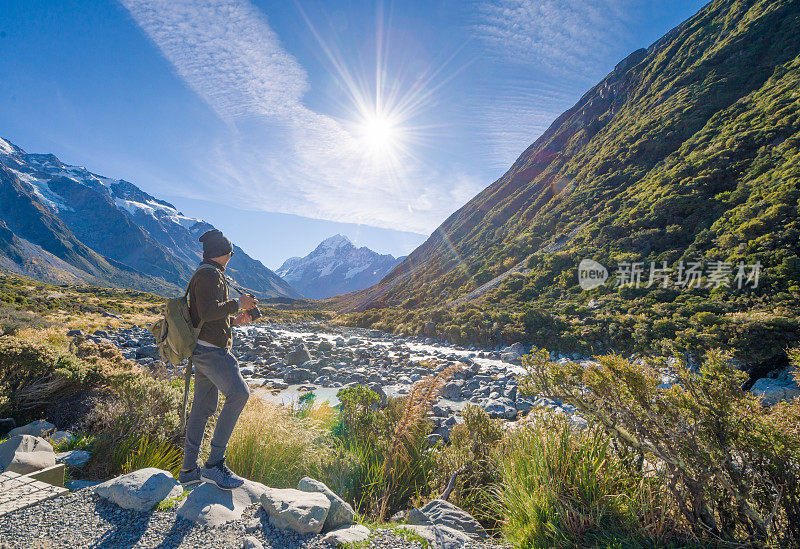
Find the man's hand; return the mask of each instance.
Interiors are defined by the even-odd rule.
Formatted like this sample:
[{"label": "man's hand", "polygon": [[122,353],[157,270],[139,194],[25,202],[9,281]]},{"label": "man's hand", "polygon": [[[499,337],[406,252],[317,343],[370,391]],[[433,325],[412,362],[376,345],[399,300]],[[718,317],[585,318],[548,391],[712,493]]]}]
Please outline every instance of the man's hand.
[{"label": "man's hand", "polygon": [[244,294],[239,298],[240,308],[246,310],[252,309],[256,307],[258,302],[253,296],[248,294]]},{"label": "man's hand", "polygon": [[243,311],[234,317],[233,321],[233,325],[236,326],[243,325],[248,323],[252,320],[249,315],[247,311]]}]

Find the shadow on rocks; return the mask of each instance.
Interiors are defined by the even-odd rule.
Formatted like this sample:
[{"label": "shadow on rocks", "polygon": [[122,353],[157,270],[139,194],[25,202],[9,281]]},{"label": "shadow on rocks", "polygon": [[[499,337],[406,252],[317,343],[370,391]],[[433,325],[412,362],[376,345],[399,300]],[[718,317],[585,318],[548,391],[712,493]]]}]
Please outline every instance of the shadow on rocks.
[{"label": "shadow on rocks", "polygon": [[131,548],[137,544],[148,527],[152,514],[128,510],[103,501],[97,501],[95,505],[97,514],[112,525],[113,529],[106,532],[98,541],[92,545],[96,548]]}]

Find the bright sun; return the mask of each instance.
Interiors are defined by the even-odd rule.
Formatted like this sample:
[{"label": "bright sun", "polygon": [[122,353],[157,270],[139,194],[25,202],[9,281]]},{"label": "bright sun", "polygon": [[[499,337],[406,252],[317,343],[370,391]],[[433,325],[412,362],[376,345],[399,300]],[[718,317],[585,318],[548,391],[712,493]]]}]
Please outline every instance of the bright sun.
[{"label": "bright sun", "polygon": [[364,119],[361,126],[362,141],[367,150],[377,157],[385,156],[393,152],[398,143],[399,135],[398,125],[390,118],[380,113],[374,114]]}]

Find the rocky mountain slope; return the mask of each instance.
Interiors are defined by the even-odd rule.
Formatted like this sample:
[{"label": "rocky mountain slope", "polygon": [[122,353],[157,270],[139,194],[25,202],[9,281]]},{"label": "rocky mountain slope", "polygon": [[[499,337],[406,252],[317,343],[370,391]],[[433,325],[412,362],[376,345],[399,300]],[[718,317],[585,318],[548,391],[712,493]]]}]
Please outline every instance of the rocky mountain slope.
[{"label": "rocky mountain slope", "polygon": [[[52,154],[29,154],[8,141],[0,139],[0,218],[6,225],[0,228],[2,247],[0,265],[11,271],[53,281],[102,283],[160,292],[174,292],[184,285],[203,256],[198,236],[213,226],[203,221],[185,216],[169,203],[147,194],[130,182],[103,177],[80,167],[66,165]],[[237,248],[228,268],[232,278],[264,297],[299,297],[298,293],[262,264]]]},{"label": "rocky mountain slope", "polygon": [[[608,349],[658,350],[670,340],[683,350],[700,350],[719,343],[753,359],[767,357],[800,337],[795,308],[800,292],[798,189],[800,150],[800,2],[785,0],[715,0],[649,47],[634,52],[550,126],[501,177],[457,211],[378,285],[334,301],[341,310],[362,311],[353,322],[464,340],[491,342],[523,341],[585,351]],[[673,269],[672,285],[619,286],[618,265],[642,263],[645,284],[651,263]],[[578,284],[577,267],[583,258],[592,258],[608,268],[611,280],[594,290],[584,292]],[[701,287],[681,287],[674,284],[680,263],[699,259],[705,271]],[[735,278],[738,263],[762,267],[758,287],[739,288]],[[710,268],[718,262],[733,269],[725,284],[708,286]]]},{"label": "rocky mountain slope", "polygon": [[286,260],[275,272],[306,297],[320,299],[363,289],[378,282],[404,259],[387,254],[383,255],[364,247],[356,248],[347,237],[338,234],[324,240],[310,253],[304,257],[293,257]]}]

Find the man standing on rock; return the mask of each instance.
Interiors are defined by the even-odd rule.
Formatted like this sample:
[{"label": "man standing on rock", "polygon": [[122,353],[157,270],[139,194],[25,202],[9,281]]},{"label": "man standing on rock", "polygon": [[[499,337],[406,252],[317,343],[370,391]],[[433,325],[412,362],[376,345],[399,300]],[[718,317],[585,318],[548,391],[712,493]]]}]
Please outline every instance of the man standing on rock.
[{"label": "man standing on rock", "polygon": [[[235,425],[250,395],[250,390],[240,372],[238,362],[232,353],[232,326],[245,324],[252,320],[246,311],[256,307],[257,301],[252,296],[242,295],[238,301],[229,299],[227,278],[224,274],[225,267],[233,254],[232,243],[218,230],[214,229],[203,234],[199,239],[203,244],[203,260],[189,283],[189,309],[194,326],[201,328],[192,358],[195,374],[194,397],[186,428],[184,459],[178,480],[183,484],[192,484],[202,481],[210,482],[223,489],[234,489],[242,485],[244,480],[229,469],[225,462],[225,451]],[[219,415],[211,442],[210,454],[204,466],[199,468],[197,460],[207,421],[217,408],[219,391],[225,396],[225,402]]]}]

